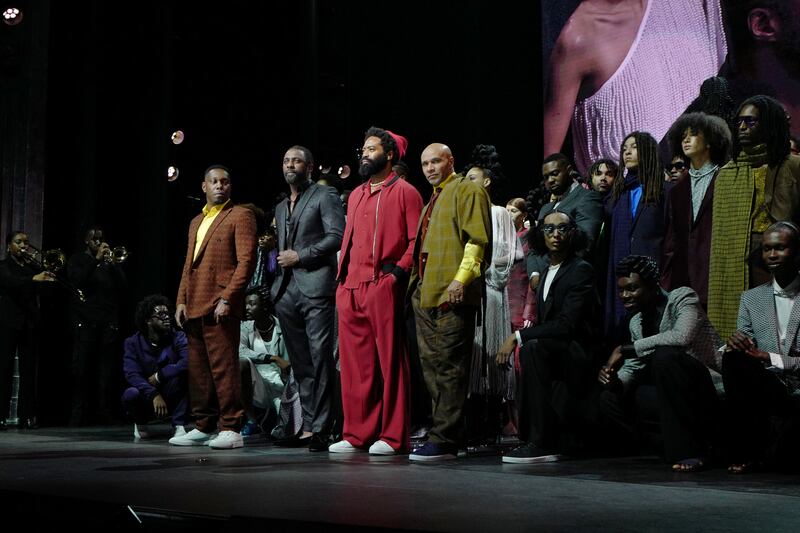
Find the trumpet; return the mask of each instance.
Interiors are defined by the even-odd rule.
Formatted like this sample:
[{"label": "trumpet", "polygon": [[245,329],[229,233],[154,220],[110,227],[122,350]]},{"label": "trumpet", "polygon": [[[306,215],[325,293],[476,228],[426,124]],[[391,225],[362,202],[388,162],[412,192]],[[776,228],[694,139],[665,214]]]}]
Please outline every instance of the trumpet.
[{"label": "trumpet", "polygon": [[113,248],[107,247],[103,252],[103,259],[106,263],[121,264],[125,262],[129,257],[129,253],[125,246],[118,246]]},{"label": "trumpet", "polygon": [[76,287],[57,275],[64,267],[66,263],[65,255],[63,251],[57,248],[43,251],[29,244],[23,252],[23,258],[24,262],[39,270],[51,272],[54,276],[54,280],[75,294],[81,302],[85,302],[86,298],[82,290]]}]

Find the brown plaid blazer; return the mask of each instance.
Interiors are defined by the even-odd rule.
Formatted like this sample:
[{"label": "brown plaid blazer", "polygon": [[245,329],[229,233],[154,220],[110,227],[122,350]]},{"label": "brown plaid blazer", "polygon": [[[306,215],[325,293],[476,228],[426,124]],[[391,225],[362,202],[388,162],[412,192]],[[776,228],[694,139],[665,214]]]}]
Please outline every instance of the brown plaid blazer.
[{"label": "brown plaid blazer", "polygon": [[177,304],[185,304],[187,308],[187,318],[192,319],[212,314],[218,301],[223,298],[230,302],[232,313],[240,319],[244,313],[244,292],[255,266],[254,260],[256,245],[256,223],[252,211],[229,203],[217,216],[209,228],[195,260],[193,258],[197,231],[204,215],[200,214],[191,221],[188,234],[188,247],[177,298]]}]

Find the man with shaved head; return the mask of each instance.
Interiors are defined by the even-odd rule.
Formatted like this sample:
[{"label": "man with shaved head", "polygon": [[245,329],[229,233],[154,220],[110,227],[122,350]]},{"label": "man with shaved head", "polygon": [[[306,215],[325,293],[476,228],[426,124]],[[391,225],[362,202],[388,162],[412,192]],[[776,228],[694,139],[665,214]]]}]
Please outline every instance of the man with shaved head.
[{"label": "man with shaved head", "polygon": [[463,414],[476,313],[481,301],[482,276],[486,265],[484,258],[491,257],[490,243],[491,239],[490,198],[482,186],[454,173],[454,160],[451,150],[445,144],[435,143],[428,146],[421,154],[422,171],[434,190],[429,203],[423,208],[416,239],[411,286],[420,356],[425,380],[433,401],[432,412],[433,423],[427,444],[410,454],[410,460],[429,461],[455,458],[462,438]]}]

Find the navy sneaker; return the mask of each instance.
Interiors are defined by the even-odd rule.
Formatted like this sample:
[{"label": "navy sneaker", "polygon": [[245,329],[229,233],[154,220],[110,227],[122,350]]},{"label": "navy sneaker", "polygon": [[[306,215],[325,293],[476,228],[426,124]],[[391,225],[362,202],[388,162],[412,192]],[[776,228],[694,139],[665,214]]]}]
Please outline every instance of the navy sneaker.
[{"label": "navy sneaker", "polygon": [[248,420],[246,424],[243,427],[241,431],[241,435],[244,439],[254,435],[262,432],[262,428],[253,420]]},{"label": "navy sneaker", "polygon": [[458,447],[452,444],[444,443],[427,442],[422,446],[409,455],[409,460],[416,461],[438,461],[456,459],[458,452]]},{"label": "navy sneaker", "polygon": [[502,463],[521,464],[533,464],[555,462],[561,461],[565,457],[560,454],[554,454],[548,451],[542,449],[531,443],[525,443],[515,448],[503,456]]}]

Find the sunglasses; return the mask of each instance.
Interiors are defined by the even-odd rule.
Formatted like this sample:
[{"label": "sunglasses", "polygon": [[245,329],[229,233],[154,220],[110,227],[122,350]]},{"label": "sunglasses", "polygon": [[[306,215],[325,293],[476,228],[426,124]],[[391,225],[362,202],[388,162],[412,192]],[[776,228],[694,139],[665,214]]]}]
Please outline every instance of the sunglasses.
[{"label": "sunglasses", "polygon": [[736,118],[735,123],[739,128],[743,122],[749,130],[751,129],[759,123],[759,119],[755,117],[749,116],[740,116]]},{"label": "sunglasses", "polygon": [[561,234],[565,234],[570,232],[576,227],[572,224],[561,224],[557,225],[551,224],[546,224],[542,226],[543,233],[548,236],[552,236],[557,230]]},{"label": "sunglasses", "polygon": [[672,163],[667,167],[668,171],[673,169],[681,171],[685,169],[686,169],[686,164],[683,162],[674,162],[676,163]]}]

